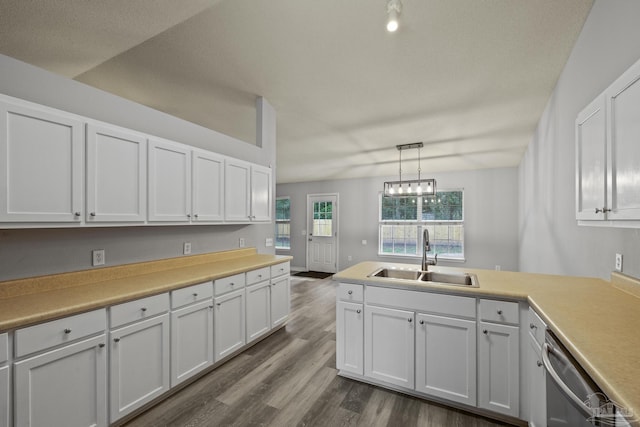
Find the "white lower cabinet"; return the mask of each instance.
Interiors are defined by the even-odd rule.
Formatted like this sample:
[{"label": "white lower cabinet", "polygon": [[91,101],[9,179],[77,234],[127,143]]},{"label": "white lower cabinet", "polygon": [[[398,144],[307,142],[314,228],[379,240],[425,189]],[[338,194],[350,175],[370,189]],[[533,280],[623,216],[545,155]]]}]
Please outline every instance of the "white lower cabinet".
[{"label": "white lower cabinet", "polygon": [[231,354],[245,345],[245,288],[231,292],[215,298],[214,303],[214,338],[215,360],[216,362]]},{"label": "white lower cabinet", "polygon": [[418,323],[416,331],[416,391],[473,406],[476,405],[476,321],[427,314],[417,314]]},{"label": "white lower cabinet", "polygon": [[365,376],[391,384],[411,389],[414,388],[414,358],[415,354],[414,323],[415,312],[374,306],[365,306],[364,340],[365,344]]},{"label": "white lower cabinet", "polygon": [[519,326],[514,326],[485,322],[479,322],[478,330],[478,406],[485,409],[515,417],[519,417]]},{"label": "white lower cabinet", "polygon": [[364,321],[363,304],[342,301],[338,301],[336,317],[337,322],[336,327],[336,363],[339,370],[353,373],[359,375],[363,375],[364,371]]},{"label": "white lower cabinet", "polygon": [[269,281],[265,281],[246,288],[246,339],[248,344],[271,330],[271,289]]},{"label": "white lower cabinet", "polygon": [[106,371],[107,350],[105,346],[105,334],[70,344],[14,363],[14,377],[15,426],[73,427],[107,426]]},{"label": "white lower cabinet", "polygon": [[213,364],[213,301],[209,299],[171,312],[171,383],[172,387],[201,371]]},{"label": "white lower cabinet", "polygon": [[0,427],[10,427],[10,417],[9,410],[10,404],[9,397],[10,399],[9,378],[9,366],[0,366]]},{"label": "white lower cabinet", "polygon": [[110,335],[110,402],[111,422],[115,421],[157,397],[169,389],[170,383],[170,371],[169,363],[170,349],[169,324],[170,320],[168,311],[166,313],[111,330]]},{"label": "white lower cabinet", "polygon": [[290,312],[290,277],[286,275],[271,280],[271,328],[274,328],[286,322]]},{"label": "white lower cabinet", "polygon": [[541,358],[541,349],[538,343],[531,337],[529,341],[528,367],[529,391],[530,389],[529,400],[529,427],[546,427],[547,423],[546,398],[546,373]]}]

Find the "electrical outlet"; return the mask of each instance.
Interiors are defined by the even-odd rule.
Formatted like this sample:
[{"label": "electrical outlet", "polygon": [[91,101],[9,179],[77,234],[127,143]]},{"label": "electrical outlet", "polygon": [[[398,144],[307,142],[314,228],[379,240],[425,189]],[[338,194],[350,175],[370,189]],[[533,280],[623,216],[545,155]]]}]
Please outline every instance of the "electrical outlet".
[{"label": "electrical outlet", "polygon": [[622,254],[616,254],[615,259],[615,268],[618,272],[622,272],[622,266],[623,258]]},{"label": "electrical outlet", "polygon": [[239,238],[239,246],[240,248],[244,248],[245,246],[245,238]]},{"label": "electrical outlet", "polygon": [[501,271],[501,265],[495,265],[495,270],[497,271]]},{"label": "electrical outlet", "polygon": [[184,242],[183,247],[183,254],[186,255],[191,254],[191,243],[189,242]]},{"label": "electrical outlet", "polygon": [[361,245],[367,245],[367,240],[365,240],[363,239],[361,243],[363,244]]},{"label": "electrical outlet", "polygon": [[93,250],[92,253],[92,264],[93,266],[97,266],[104,265],[105,263],[105,252],[104,248],[99,250]]}]

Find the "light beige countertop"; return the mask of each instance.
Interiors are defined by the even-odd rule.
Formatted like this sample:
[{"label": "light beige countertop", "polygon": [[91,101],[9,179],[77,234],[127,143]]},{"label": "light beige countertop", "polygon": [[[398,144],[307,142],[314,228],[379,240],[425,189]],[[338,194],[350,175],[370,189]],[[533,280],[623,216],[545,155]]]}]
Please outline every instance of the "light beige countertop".
[{"label": "light beige countertop", "polygon": [[405,269],[419,269],[418,265],[378,262],[362,262],[335,275],[333,280],[350,283],[362,283],[380,286],[485,297],[521,300],[526,300],[545,321],[585,370],[611,399],[623,407],[632,410],[637,420],[640,415],[640,281],[613,272],[611,282],[602,279],[445,267],[429,267],[431,271],[452,272],[466,272],[476,274],[479,282],[479,288],[421,283],[399,280],[392,284],[390,279],[367,277],[381,267]]},{"label": "light beige countertop", "polygon": [[255,248],[245,249],[190,256],[112,267],[101,268],[83,271],[0,282],[0,332],[112,305],[147,296],[166,292],[171,290],[289,261],[292,257],[261,254],[257,254]]}]

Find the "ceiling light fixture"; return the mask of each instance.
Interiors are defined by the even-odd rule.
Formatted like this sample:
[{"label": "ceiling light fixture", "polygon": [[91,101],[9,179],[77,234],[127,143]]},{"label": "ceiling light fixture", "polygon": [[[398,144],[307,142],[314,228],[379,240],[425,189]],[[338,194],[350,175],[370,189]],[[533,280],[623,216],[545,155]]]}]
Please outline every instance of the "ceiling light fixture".
[{"label": "ceiling light fixture", "polygon": [[[386,181],[383,185],[383,192],[384,196],[399,197],[412,195],[414,193],[419,196],[432,196],[436,194],[436,179],[421,179],[421,154],[420,150],[423,146],[422,142],[417,143],[414,143],[398,145],[395,146],[399,152],[399,181]],[[418,148],[418,179],[412,180],[402,180],[402,151],[409,149],[415,149]],[[412,184],[416,185],[415,190],[413,189]],[[404,185],[406,185],[406,190],[404,189]]]},{"label": "ceiling light fixture", "polygon": [[394,32],[398,29],[399,25],[399,16],[401,12],[402,5],[400,0],[389,0],[387,4],[387,8],[388,18],[386,27],[388,32]]}]

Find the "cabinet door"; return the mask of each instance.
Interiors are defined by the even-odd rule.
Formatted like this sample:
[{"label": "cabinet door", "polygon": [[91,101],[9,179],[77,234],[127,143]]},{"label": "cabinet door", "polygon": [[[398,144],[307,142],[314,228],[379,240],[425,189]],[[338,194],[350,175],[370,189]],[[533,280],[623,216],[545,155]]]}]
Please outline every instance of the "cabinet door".
[{"label": "cabinet door", "polygon": [[340,301],[337,303],[336,330],[336,362],[338,370],[349,372],[359,375],[363,375],[364,371],[364,321],[363,304]]},{"label": "cabinet door", "polygon": [[271,330],[271,289],[269,280],[246,288],[246,332],[247,342],[251,342]]},{"label": "cabinet door", "polygon": [[82,207],[82,194],[83,164],[84,160],[82,123],[71,116],[45,109],[40,110],[0,101],[0,222],[80,222]]},{"label": "cabinet door", "polygon": [[519,415],[519,327],[480,322],[478,337],[478,406],[493,411],[516,417]]},{"label": "cabinet door", "polygon": [[251,165],[251,221],[271,221],[272,197],[272,172],[270,168],[255,165]]},{"label": "cabinet door", "polygon": [[250,174],[251,168],[248,163],[232,159],[225,159],[225,191],[224,197],[225,221],[248,222],[250,219]]},{"label": "cabinet door", "polygon": [[232,292],[215,299],[214,330],[214,338],[215,362],[220,360],[242,347],[245,343],[245,289]]},{"label": "cabinet door", "polygon": [[106,370],[107,350],[105,346],[105,334],[48,352],[14,363],[15,409],[15,426],[68,427],[107,426],[106,391]]},{"label": "cabinet door", "polygon": [[9,398],[10,394],[9,387],[9,366],[2,366],[0,369],[0,427],[10,427],[9,402]]},{"label": "cabinet door", "polygon": [[365,375],[378,380],[410,389],[414,389],[414,312],[371,306],[365,306]]},{"label": "cabinet door", "polygon": [[224,158],[211,152],[201,151],[193,151],[192,158],[192,220],[197,222],[220,221],[224,220],[224,201],[223,197],[224,191]]},{"label": "cabinet door", "polygon": [[143,321],[110,331],[110,405],[111,423],[157,397],[169,389],[170,379],[170,371],[169,360],[170,354],[169,313]]},{"label": "cabinet door", "polygon": [[472,320],[467,320],[433,315],[417,314],[418,323],[416,331],[416,390],[420,392],[476,407],[476,322]]},{"label": "cabinet door", "polygon": [[597,220],[606,218],[606,213],[602,211],[606,204],[606,119],[605,96],[599,96],[577,115],[575,127],[576,149],[576,220]]},{"label": "cabinet door", "polygon": [[87,125],[87,158],[86,181],[87,208],[86,219],[87,223],[96,222],[143,222],[146,218],[146,152],[146,139],[142,136],[112,127],[101,125]]},{"label": "cabinet door", "polygon": [[607,89],[608,137],[608,151],[607,156],[609,176],[608,175],[607,208],[611,209],[607,216],[608,219],[640,219],[640,83],[640,61],[629,69]]},{"label": "cabinet door", "polygon": [[213,301],[210,299],[172,312],[171,317],[171,383],[172,387],[213,364]]},{"label": "cabinet door", "polygon": [[184,222],[188,222],[191,215],[191,156],[190,151],[187,147],[173,143],[149,140],[148,161],[149,215],[149,221]]},{"label": "cabinet door", "polygon": [[290,310],[290,276],[285,276],[272,280],[271,286],[271,327],[274,328],[286,322],[288,318]]},{"label": "cabinet door", "polygon": [[546,427],[547,423],[546,396],[546,373],[541,358],[541,348],[534,338],[530,337],[528,360],[528,369],[527,375],[530,386],[529,405],[529,427]]}]

